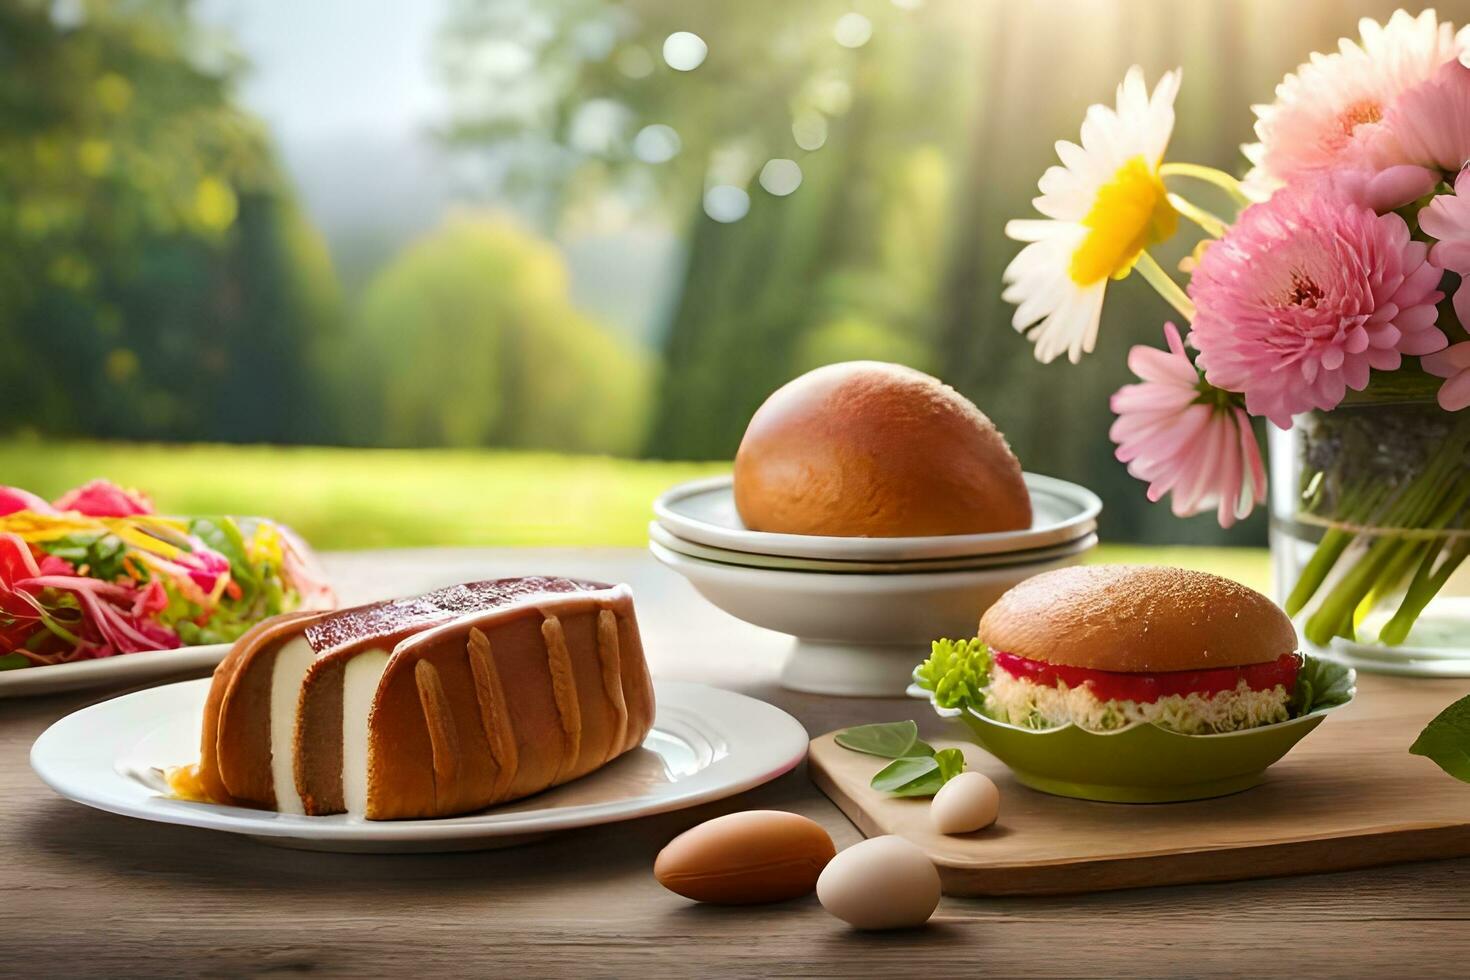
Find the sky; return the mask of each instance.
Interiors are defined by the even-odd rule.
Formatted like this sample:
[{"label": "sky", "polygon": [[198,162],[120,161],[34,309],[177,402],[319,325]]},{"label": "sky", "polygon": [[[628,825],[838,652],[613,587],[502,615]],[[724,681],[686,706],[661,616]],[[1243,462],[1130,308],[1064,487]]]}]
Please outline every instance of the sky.
[{"label": "sky", "polygon": [[[242,104],[266,121],[308,214],[327,238],[339,276],[352,296],[408,242],[432,230],[447,210],[468,200],[485,203],[463,165],[441,150],[434,133],[445,118],[448,103],[439,84],[433,58],[434,39],[449,4],[441,0],[198,0],[195,13],[206,26],[227,32],[251,66],[238,92]],[[645,343],[654,341],[665,310],[664,299],[679,259],[675,237],[663,227],[634,226],[603,234],[585,234],[559,240],[568,264],[574,301],[624,334]],[[514,211],[514,201],[499,201],[499,206]]]}]

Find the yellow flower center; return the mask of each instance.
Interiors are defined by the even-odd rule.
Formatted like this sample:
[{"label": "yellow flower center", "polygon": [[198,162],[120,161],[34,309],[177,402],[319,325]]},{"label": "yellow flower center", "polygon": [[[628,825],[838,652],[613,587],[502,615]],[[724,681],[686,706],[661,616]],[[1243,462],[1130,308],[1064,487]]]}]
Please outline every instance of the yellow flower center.
[{"label": "yellow flower center", "polygon": [[1382,120],[1383,113],[1381,104],[1374,99],[1364,99],[1350,105],[1343,109],[1338,116],[1338,122],[1341,127],[1343,135],[1351,137],[1358,125],[1376,123]]},{"label": "yellow flower center", "polygon": [[1107,277],[1121,278],[1129,272],[1144,249],[1171,237],[1177,229],[1178,215],[1168,200],[1163,182],[1156,169],[1149,166],[1142,155],[1129,160],[1099,189],[1092,207],[1082,222],[1089,232],[1073,256],[1069,270],[1070,278],[1080,286],[1091,285]]}]

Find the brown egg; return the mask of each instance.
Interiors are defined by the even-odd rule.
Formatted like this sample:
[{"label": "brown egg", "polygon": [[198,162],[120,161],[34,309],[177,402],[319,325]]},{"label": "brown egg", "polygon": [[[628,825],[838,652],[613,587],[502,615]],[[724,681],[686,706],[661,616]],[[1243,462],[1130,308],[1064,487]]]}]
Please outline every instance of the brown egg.
[{"label": "brown egg", "polygon": [[835,856],[835,847],[825,829],[806,817],[784,811],[756,810],[728,814],[700,824],[675,838],[657,855],[653,875],[667,889],[696,901],[723,904],[748,904],[784,901],[811,893],[824,866]]}]

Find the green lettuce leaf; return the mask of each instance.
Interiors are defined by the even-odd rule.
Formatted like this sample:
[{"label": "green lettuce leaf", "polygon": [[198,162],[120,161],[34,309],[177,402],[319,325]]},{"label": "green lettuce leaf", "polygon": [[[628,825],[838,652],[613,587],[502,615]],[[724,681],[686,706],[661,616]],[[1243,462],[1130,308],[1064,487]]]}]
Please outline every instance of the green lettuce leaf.
[{"label": "green lettuce leaf", "polygon": [[1470,782],[1470,695],[1455,702],[1430,721],[1409,749],[1411,753],[1429,758],[1448,774],[1464,782]]},{"label": "green lettuce leaf", "polygon": [[914,676],[918,686],[933,693],[935,704],[945,708],[984,708],[983,690],[989,683],[991,659],[988,647],[977,638],[959,641],[943,639],[932,642],[930,657],[916,668]]},{"label": "green lettuce leaf", "polygon": [[1290,708],[1292,717],[1299,717],[1314,711],[1339,706],[1351,700],[1353,688],[1350,669],[1337,662],[1304,655],[1304,662],[1298,677]]}]

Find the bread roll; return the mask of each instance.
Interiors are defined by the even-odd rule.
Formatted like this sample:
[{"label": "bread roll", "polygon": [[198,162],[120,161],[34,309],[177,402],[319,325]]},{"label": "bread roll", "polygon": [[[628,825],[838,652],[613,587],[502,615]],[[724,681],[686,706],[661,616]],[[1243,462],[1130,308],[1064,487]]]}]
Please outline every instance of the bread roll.
[{"label": "bread roll", "polygon": [[314,815],[348,812],[376,819],[451,816],[518,798],[587,774],[642,743],[654,720],[654,698],[628,588],[547,577],[472,583],[420,596],[325,614],[278,617],[245,634],[217,669],[205,709],[200,763],[171,780],[182,795],[224,803]]},{"label": "bread roll", "polygon": [[992,649],[1051,664],[1129,673],[1185,671],[1263,664],[1297,650],[1297,637],[1289,617],[1265,596],[1234,581],[1211,574],[1170,567],[1097,565],[1058,569],[1029,578],[1008,591],[982,615],[978,636]]},{"label": "bread roll", "polygon": [[739,516],[748,528],[759,531],[853,537],[897,537],[980,533],[1025,529],[1032,523],[1030,500],[1020,465],[1001,434],[982,412],[952,388],[923,373],[899,365],[875,362],[851,362],[825,366],[799,377],[772,394],[752,418],[735,458],[734,493]]}]

